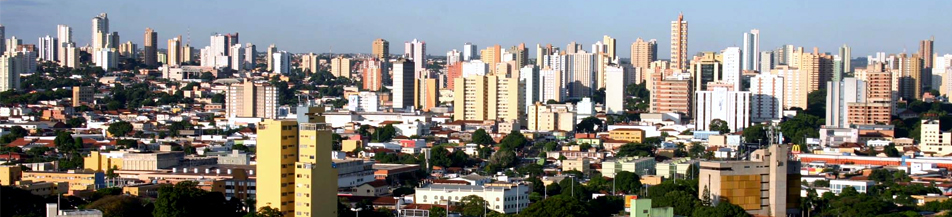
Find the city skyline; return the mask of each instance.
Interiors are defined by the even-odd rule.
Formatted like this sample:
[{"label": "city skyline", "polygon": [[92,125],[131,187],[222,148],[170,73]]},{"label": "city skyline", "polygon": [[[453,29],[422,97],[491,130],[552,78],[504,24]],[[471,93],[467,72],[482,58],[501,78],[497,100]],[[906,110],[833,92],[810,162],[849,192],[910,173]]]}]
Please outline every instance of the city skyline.
[{"label": "city skyline", "polygon": [[[630,45],[637,38],[666,42],[670,40],[670,23],[681,11],[690,25],[689,56],[704,51],[719,51],[732,46],[742,46],[743,33],[755,29],[761,30],[761,51],[773,49],[785,43],[807,48],[818,47],[821,52],[835,53],[840,45],[847,43],[853,47],[853,57],[863,57],[877,52],[896,53],[915,53],[918,41],[934,37],[939,41],[934,50],[940,54],[952,51],[952,44],[941,42],[952,34],[952,24],[941,20],[952,20],[952,14],[939,13],[952,7],[952,2],[924,2],[918,5],[884,1],[860,4],[844,2],[826,2],[821,5],[808,2],[773,2],[760,4],[735,1],[711,3],[706,2],[682,3],[656,2],[611,2],[613,6],[599,13],[595,7],[607,5],[599,2],[565,2],[561,5],[550,2],[514,2],[511,7],[500,7],[493,1],[470,3],[432,2],[428,1],[399,5],[362,2],[302,2],[294,1],[275,3],[244,2],[229,5],[212,2],[189,2],[191,7],[181,7],[177,13],[166,13],[161,10],[149,10],[146,2],[97,1],[4,0],[0,4],[0,25],[7,26],[6,35],[25,39],[23,43],[34,44],[36,38],[56,34],[56,25],[64,24],[73,28],[77,46],[91,44],[90,19],[101,13],[109,13],[111,31],[120,32],[122,42],[129,41],[142,45],[144,28],[152,28],[159,33],[158,39],[163,42],[181,34],[195,48],[208,45],[208,35],[215,33],[241,32],[243,41],[261,45],[273,44],[292,53],[371,53],[371,42],[378,37],[395,44],[416,39],[427,42],[430,55],[441,56],[446,51],[462,48],[463,43],[470,42],[484,47],[499,44],[504,47],[526,43],[528,48],[535,44],[550,44],[563,48],[572,41],[585,45],[595,43],[605,34],[617,39],[620,45]],[[391,13],[362,13],[355,17],[353,11],[339,9],[359,7],[364,11],[384,10]],[[475,19],[487,10],[498,10],[498,16]],[[619,46],[620,57],[626,58],[631,49],[627,46]],[[896,12],[870,15],[867,11],[887,10]],[[554,25],[532,25],[526,18]],[[659,59],[670,59],[668,52],[659,52]],[[587,11],[574,16],[565,10]],[[229,16],[240,12],[250,13],[250,16]],[[668,50],[671,46],[663,43],[659,50]],[[272,21],[282,21],[280,25],[267,25]],[[817,34],[791,34],[812,31]],[[257,11],[241,11],[254,7]],[[790,13],[775,13],[784,10]],[[906,15],[915,12],[917,16]]]}]

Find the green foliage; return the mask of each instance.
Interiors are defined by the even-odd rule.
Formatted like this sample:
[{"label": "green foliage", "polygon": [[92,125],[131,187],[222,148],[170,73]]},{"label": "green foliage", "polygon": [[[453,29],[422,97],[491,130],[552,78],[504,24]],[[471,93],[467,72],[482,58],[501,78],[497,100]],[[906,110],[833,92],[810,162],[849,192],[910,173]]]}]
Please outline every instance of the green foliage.
[{"label": "green foliage", "polygon": [[600,130],[604,127],[602,127],[603,122],[602,120],[597,118],[598,117],[590,116],[592,117],[587,117],[577,124],[576,129],[577,132],[584,133],[593,133],[598,132],[595,130]]},{"label": "green foliage", "polygon": [[767,130],[765,126],[761,124],[756,124],[744,129],[742,135],[745,139],[745,142],[750,143],[758,143],[763,145],[769,142],[767,136]]},{"label": "green foliage", "polygon": [[577,217],[590,216],[590,214],[584,203],[575,198],[565,195],[558,195],[556,196],[551,196],[544,200],[532,204],[520,213],[519,216],[532,217],[538,216],[559,217]]},{"label": "green foliage", "polygon": [[431,151],[430,165],[434,166],[449,167],[462,167],[468,165],[472,165],[468,161],[468,155],[461,151],[456,151],[451,153],[443,147],[434,147]]},{"label": "green foliage", "polygon": [[279,210],[275,208],[273,208],[269,206],[267,206],[259,208],[257,212],[252,212],[245,215],[243,216],[246,217],[281,217],[283,216]]},{"label": "green foliage", "polygon": [[103,212],[103,216],[120,217],[147,216],[151,216],[153,211],[152,205],[133,196],[123,195],[110,195],[95,201],[86,206],[87,209],[96,209]]},{"label": "green foliage", "polygon": [[122,137],[133,131],[134,129],[131,123],[123,121],[122,121],[110,124],[107,130],[110,134],[116,137]]},{"label": "green foliage", "polygon": [[429,216],[432,217],[442,217],[447,216],[445,208],[438,206],[432,206],[430,210],[429,211]]},{"label": "green foliage", "polygon": [[19,126],[14,126],[9,129],[11,133],[2,136],[1,138],[0,136],[0,144],[6,144],[28,135],[29,133],[27,130]]},{"label": "green foliage", "polygon": [[483,214],[487,209],[488,203],[480,197],[476,195],[470,195],[460,199],[460,205],[462,209],[461,214],[464,216],[483,216]]},{"label": "green foliage", "polygon": [[605,103],[606,95],[605,88],[598,88],[592,95],[592,102],[600,102],[604,104]]},{"label": "green foliage", "polygon": [[731,133],[731,130],[727,122],[723,120],[717,119],[713,119],[709,125],[710,130],[713,131],[717,131],[721,134]]},{"label": "green foliage", "polygon": [[625,109],[629,111],[647,111],[650,107],[650,91],[646,87],[646,82],[635,84],[629,84],[626,88],[626,95],[631,97],[626,99],[625,105]]},{"label": "green foliage", "polygon": [[518,162],[518,158],[513,151],[506,149],[502,149],[492,154],[489,160],[490,164],[498,167],[505,168],[513,166]]},{"label": "green foliage", "polygon": [[503,149],[513,150],[520,149],[526,146],[529,142],[523,134],[517,130],[514,130],[505,136],[500,142],[500,148]]},{"label": "green foliage", "polygon": [[75,117],[67,120],[66,124],[72,128],[78,128],[84,126],[87,120],[85,118],[81,117]]},{"label": "green foliage", "polygon": [[902,156],[902,155],[895,146],[896,145],[891,144],[887,146],[884,149],[885,154],[889,157],[898,157]]},{"label": "green foliage", "polygon": [[392,140],[392,138],[396,136],[396,131],[395,127],[392,126],[392,124],[388,124],[384,127],[376,129],[371,136],[372,141],[377,142],[388,142]]},{"label": "green foliage", "polygon": [[478,129],[473,133],[472,138],[472,142],[476,144],[483,145],[491,145],[495,143],[491,136],[483,129]]},{"label": "green foliage", "polygon": [[807,97],[807,103],[806,113],[816,117],[824,118],[826,113],[826,104],[825,106],[826,101],[827,89],[820,89],[815,91],[810,92]]},{"label": "green foliage", "polygon": [[794,117],[779,124],[780,130],[786,138],[783,142],[787,143],[804,144],[806,138],[819,138],[819,127],[824,124],[824,120],[816,116],[804,113],[799,113]]},{"label": "green foliage", "polygon": [[619,171],[615,176],[615,184],[618,191],[626,192],[629,194],[634,194],[639,192],[643,187],[640,181],[640,176],[635,173],[624,171]]},{"label": "green foliage", "polygon": [[224,95],[226,94],[218,93],[213,95],[212,95],[211,99],[212,103],[225,103],[226,96]]},{"label": "green foliage", "polygon": [[628,143],[621,146],[616,156],[619,157],[637,156],[646,157],[651,156],[655,156],[655,152],[656,146],[650,145],[643,143]]},{"label": "green foliage", "polygon": [[227,204],[223,195],[217,192],[209,192],[198,188],[195,182],[181,182],[174,185],[164,186],[159,189],[159,195],[155,202],[155,208],[152,214],[156,217],[189,216],[239,216],[235,209]]},{"label": "green foliage", "polygon": [[3,202],[0,211],[0,216],[45,216],[45,197],[34,195],[28,190],[24,190],[16,187],[8,186],[0,186],[0,198]]},{"label": "green foliage", "polygon": [[813,186],[816,187],[829,187],[830,185],[829,181],[824,179],[822,180],[817,180],[812,183]]},{"label": "green foliage", "polygon": [[701,206],[694,210],[691,216],[696,217],[706,217],[710,216],[729,217],[746,217],[750,216],[742,207],[732,204],[726,201],[720,201],[717,205],[713,207],[705,206]]}]

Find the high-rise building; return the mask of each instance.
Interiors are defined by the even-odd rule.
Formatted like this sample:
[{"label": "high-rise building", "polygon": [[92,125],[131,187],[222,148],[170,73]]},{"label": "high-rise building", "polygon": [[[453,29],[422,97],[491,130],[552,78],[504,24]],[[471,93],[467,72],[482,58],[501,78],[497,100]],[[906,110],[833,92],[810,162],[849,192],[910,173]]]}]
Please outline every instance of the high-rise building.
[{"label": "high-rise building", "polygon": [[300,67],[302,71],[303,72],[308,74],[320,72],[319,66],[319,62],[320,60],[316,54],[312,53],[308,53],[308,54],[301,55],[301,62]]},{"label": "high-rise building", "polygon": [[426,45],[425,41],[420,41],[416,39],[410,42],[405,42],[405,57],[413,61],[415,65],[414,68],[414,78],[419,78],[423,76],[427,68],[426,51]]},{"label": "high-rise building", "polygon": [[923,66],[923,58],[917,54],[913,54],[908,56],[905,54],[900,54],[898,57],[899,63],[898,94],[899,97],[909,100],[912,99],[920,99],[922,96],[923,87],[922,85],[926,83],[923,78],[922,74]]},{"label": "high-rise building", "polygon": [[182,61],[185,62],[193,62],[193,56],[194,48],[188,44],[184,44],[182,48]]},{"label": "high-rise building", "polygon": [[851,127],[848,120],[850,108],[846,105],[853,103],[865,102],[867,98],[867,86],[866,81],[851,77],[850,77],[838,82],[834,81],[829,81],[827,86],[829,88],[826,95],[826,121],[825,125],[829,127],[838,128],[847,128]]},{"label": "high-rise building", "polygon": [[833,70],[831,78],[831,81],[836,82],[842,81],[844,73],[843,70],[843,58],[839,55],[833,55],[832,62],[833,60]]},{"label": "high-rise building", "polygon": [[650,65],[650,63],[657,60],[657,42],[654,38],[648,41],[645,41],[639,37],[631,46],[631,62],[633,67],[638,68],[647,69]]},{"label": "high-rise building", "polygon": [[778,65],[775,69],[771,70],[771,74],[783,77],[783,109],[789,109],[795,107],[803,109],[807,109],[807,97],[809,94],[809,76],[798,69],[784,65]]},{"label": "high-rise building", "polygon": [[439,89],[437,83],[437,79],[429,78],[417,78],[414,83],[414,106],[420,110],[425,112],[429,112],[431,108],[438,106],[439,102]]},{"label": "high-rise building", "polygon": [[933,83],[933,89],[938,89],[941,95],[947,96],[952,95],[952,54],[945,54],[945,55],[936,57],[933,61],[932,79]]},{"label": "high-rise building", "polygon": [[853,72],[853,68],[851,65],[851,48],[847,45],[845,44],[839,48],[839,54],[837,54],[841,57],[842,63],[842,67],[841,69],[843,73],[851,73]]},{"label": "high-rise building", "polygon": [[274,67],[273,65],[274,61],[273,58],[273,54],[278,51],[277,50],[276,46],[273,44],[271,44],[267,49],[267,55],[266,59],[267,63],[267,71],[273,71]]},{"label": "high-rise building", "polygon": [[491,47],[487,47],[487,48],[480,51],[480,60],[485,63],[489,65],[489,69],[491,73],[495,73],[495,69],[498,62],[499,63],[501,59],[502,53],[501,47],[498,44]]},{"label": "high-rise building", "polygon": [[521,85],[518,76],[509,77],[498,75],[489,75],[483,76],[473,75],[455,79],[456,86],[454,90],[454,120],[501,120],[505,121],[520,120],[524,112],[525,107],[524,90],[524,85]]},{"label": "high-rise building", "polygon": [[452,50],[447,52],[446,55],[446,60],[445,64],[448,65],[450,65],[461,62],[462,60],[462,53],[458,50],[454,49]]},{"label": "high-rise building", "polygon": [[732,132],[738,132],[750,126],[750,107],[751,93],[748,91],[729,91],[725,88],[718,87],[712,90],[695,92],[695,110],[694,115],[695,123],[695,129],[706,131],[711,130],[710,125],[715,120],[720,120],[725,121]]},{"label": "high-rise building", "polygon": [[245,60],[243,61],[244,67],[245,69],[250,70],[255,69],[256,63],[255,58],[257,54],[256,47],[254,44],[250,43],[246,43],[245,48]]},{"label": "high-rise building", "polygon": [[[527,48],[525,47],[525,43],[520,43],[520,45],[511,47],[507,52],[509,52],[513,54],[512,62],[513,61],[515,61],[515,69],[519,69],[528,64],[528,56],[529,56]],[[509,61],[511,60],[506,60]]]},{"label": "high-rise building", "polygon": [[541,94],[540,93],[540,79],[539,70],[538,66],[534,65],[527,65],[521,68],[519,72],[519,78],[524,86],[524,95],[525,101],[524,105],[529,106],[533,105],[535,102],[539,102]]},{"label": "high-rise building", "polygon": [[168,47],[167,51],[168,65],[173,67],[180,66],[183,61],[183,51],[182,47],[183,45],[182,36],[180,35],[176,37],[168,40]]},{"label": "high-rise building", "polygon": [[92,19],[92,43],[93,49],[101,48],[105,48],[106,42],[106,37],[109,32],[109,21],[106,13],[102,13]]},{"label": "high-rise building", "polygon": [[97,67],[100,67],[107,72],[111,72],[114,69],[118,67],[118,53],[116,49],[112,48],[104,48],[99,50],[95,53],[96,59],[100,60],[96,64]]},{"label": "high-rise building", "polygon": [[224,55],[230,56],[231,54],[229,48],[236,44],[240,44],[239,39],[239,33],[235,32],[234,34],[228,33],[224,35],[224,43],[225,51]]},{"label": "high-rise building", "polygon": [[137,57],[137,45],[131,42],[132,41],[127,41],[127,42],[120,45],[120,50],[119,48],[120,55],[121,57],[126,58],[136,59]]},{"label": "high-rise building", "polygon": [[361,69],[363,86],[363,90],[372,91],[378,91],[382,88],[383,84],[383,77],[388,74],[386,72],[387,70],[384,62],[388,60],[380,59],[372,59],[361,62]]},{"label": "high-rise building", "polygon": [[583,50],[582,44],[579,44],[574,41],[573,41],[567,45],[567,48],[565,54],[573,54]]},{"label": "high-rise building", "polygon": [[459,62],[455,63],[446,65],[446,73],[445,80],[446,78],[445,86],[444,88],[448,89],[453,90],[455,86],[455,78],[458,78],[463,76],[463,65],[466,63],[470,63],[468,62]]},{"label": "high-rise building", "polygon": [[712,52],[703,52],[702,55],[693,62],[690,68],[692,76],[694,80],[694,90],[700,91],[704,90],[708,90],[708,84],[711,82],[722,81],[724,77],[722,70],[723,67],[722,62],[723,56]]},{"label": "high-rise building", "polygon": [[799,67],[799,70],[807,75],[809,83],[808,89],[808,93],[814,91],[821,89],[826,89],[826,82],[832,80],[833,70],[833,57],[830,55],[819,53],[816,47],[813,53],[806,53],[794,52],[795,56],[799,54],[801,60],[793,67]]},{"label": "high-rise building", "polygon": [[388,59],[390,54],[389,49],[389,42],[381,38],[377,38],[379,39],[374,40],[372,44],[372,54],[374,58],[378,58],[379,59],[384,60]]},{"label": "high-rise building", "polygon": [[[57,25],[57,34],[58,44],[56,45],[58,50],[56,59],[59,61],[61,66],[65,66],[66,64],[62,62],[65,60],[67,55],[66,50],[67,44],[73,42],[72,33],[72,28],[68,26],[64,25]],[[0,38],[3,37],[1,29],[0,31]],[[0,48],[0,53],[2,53],[3,48]],[[0,47],[2,47],[2,42],[0,42]]]},{"label": "high-rise building", "polygon": [[663,71],[667,69],[655,68],[656,71],[651,73],[650,101],[650,109],[651,113],[681,113],[691,117],[692,113],[694,86],[692,84],[691,76],[687,73],[667,73]]},{"label": "high-rise building", "polygon": [[336,193],[338,185],[335,179],[327,179],[327,177],[338,177],[338,171],[333,167],[334,163],[331,159],[332,146],[331,129],[324,121],[323,108],[315,107],[302,107],[297,109],[305,121],[301,122],[290,120],[266,120],[259,124],[257,141],[262,145],[258,149],[258,163],[255,168],[260,171],[257,186],[258,191],[256,201],[256,207],[271,207],[277,209],[285,216],[337,216]]},{"label": "high-rise building", "polygon": [[7,45],[5,43],[5,38],[6,40],[5,33],[5,27],[2,25],[0,25],[0,55],[3,55],[1,54],[6,53],[6,49]]},{"label": "high-rise building", "polygon": [[72,43],[65,44],[63,49],[65,50],[64,57],[66,58],[62,60],[61,63],[64,67],[75,68],[80,66],[80,51],[75,45],[75,43],[71,42]]},{"label": "high-rise building", "polygon": [[244,69],[245,53],[244,48],[241,43],[231,45],[229,53],[231,53],[230,57],[231,59],[229,64],[232,70],[239,71]]},{"label": "high-rise building", "polygon": [[671,21],[671,67],[677,69],[686,69],[688,66],[689,55],[688,52],[688,22],[683,19],[683,14],[679,14],[677,21]]},{"label": "high-rise building", "polygon": [[[228,54],[230,48],[229,41],[234,39],[235,36],[229,35],[215,34],[210,36],[210,45],[201,50],[201,65],[207,67],[225,68],[230,66],[231,59]],[[173,56],[170,52],[167,57],[171,58]],[[182,59],[176,59],[177,61]]]},{"label": "high-rise building", "polygon": [[563,83],[563,78],[564,73],[560,70],[556,70],[551,68],[545,67],[539,71],[539,102],[547,102],[551,100],[558,102],[563,101],[566,93],[565,87]]},{"label": "high-rise building", "polygon": [[57,61],[58,45],[58,39],[47,35],[44,37],[40,37],[38,41],[38,49],[39,53],[38,58],[47,61]]},{"label": "high-rise building", "polygon": [[934,37],[933,37],[928,40],[924,40],[920,41],[920,45],[918,53],[921,58],[923,59],[923,68],[931,68],[933,65],[933,61],[934,61],[933,57],[934,53],[933,47],[934,43]]},{"label": "high-rise building", "polygon": [[788,216],[788,213],[792,214],[799,213],[801,184],[800,175],[800,162],[789,157],[790,147],[783,145],[771,145],[765,149],[759,149],[752,152],[748,161],[700,161],[698,196],[702,199],[710,199],[714,204],[726,201],[739,206],[752,215],[759,216]]},{"label": "high-rise building", "polygon": [[338,57],[331,59],[331,72],[335,77],[339,77],[350,78],[351,70],[351,62],[349,58],[346,58],[342,56],[338,56]]},{"label": "high-rise building", "polygon": [[[741,58],[747,58],[743,54],[740,48],[736,47],[729,47],[722,51],[722,55],[723,71],[721,77],[722,82],[729,84],[733,87],[733,90],[741,90],[742,77],[742,68],[741,67],[742,61],[747,61]],[[749,69],[743,69],[744,70],[751,70]]]},{"label": "high-rise building", "polygon": [[19,61],[17,60],[23,58],[21,54],[11,52],[7,52],[9,53],[0,55],[0,92],[11,90],[18,90],[20,87],[20,75],[22,70],[19,70],[23,66],[18,66]]},{"label": "high-rise building", "polygon": [[146,28],[144,35],[144,45],[143,49],[144,53],[143,55],[144,59],[143,61],[147,67],[154,67],[158,65],[157,50],[157,32],[150,28]]},{"label": "high-rise building", "polygon": [[393,86],[392,95],[392,107],[396,109],[405,109],[408,107],[413,105],[413,98],[414,94],[413,90],[415,78],[414,75],[415,63],[411,60],[403,59],[399,59],[393,63],[393,75],[392,82]]},{"label": "high-rise building", "polygon": [[761,72],[770,72],[771,69],[773,69],[776,63],[774,60],[774,53],[771,51],[764,51],[760,54],[761,56],[760,67],[758,70]]},{"label": "high-rise building", "polygon": [[72,97],[71,99],[73,107],[78,107],[84,105],[91,105],[94,101],[94,87],[90,86],[72,86]]},{"label": "high-rise building", "polygon": [[848,111],[847,115],[848,123],[855,125],[881,125],[890,123],[894,105],[893,94],[891,86],[892,84],[892,73],[879,70],[877,71],[867,71],[862,74],[862,78],[856,77],[864,80],[866,84],[866,97],[865,102],[847,103]]},{"label": "high-rise building", "polygon": [[567,73],[566,81],[568,84],[566,87],[569,93],[567,97],[573,99],[579,99],[591,96],[595,90],[596,80],[596,73],[595,54],[591,53],[587,53],[583,50],[566,56],[566,75]]},{"label": "high-rise building", "polygon": [[605,100],[604,104],[606,113],[611,114],[621,114],[625,112],[626,91],[625,90],[628,84],[629,79],[633,70],[629,66],[615,65],[611,65],[606,68],[605,79],[606,83],[605,92]]},{"label": "high-rise building", "polygon": [[609,59],[613,59],[617,57],[616,48],[616,39],[613,38],[607,35],[603,35],[603,43],[606,49],[605,49],[604,53],[605,53],[611,58]]},{"label": "high-rise building", "polygon": [[108,48],[118,49],[118,48],[120,44],[120,37],[118,33],[119,32],[111,32],[113,33],[108,33],[106,36],[106,43],[105,47]]},{"label": "high-rise building", "polygon": [[291,62],[291,56],[289,52],[283,51],[273,52],[272,60],[274,61],[272,64],[274,73],[286,74],[290,74]]},{"label": "high-rise building", "polygon": [[749,32],[744,32],[743,49],[742,53],[743,57],[742,64],[743,65],[742,70],[759,70],[761,61],[760,52],[760,46],[759,29],[753,29]]},{"label": "high-rise building", "polygon": [[480,57],[478,52],[479,50],[477,45],[468,42],[463,45],[463,49],[462,53],[463,61],[468,61],[481,58]]},{"label": "high-rise building", "polygon": [[781,76],[771,74],[768,72],[761,72],[761,73],[750,78],[751,106],[751,121],[757,123],[778,120],[782,117],[783,106],[784,97],[783,92],[784,78]]},{"label": "high-rise building", "polygon": [[226,117],[252,117],[270,119],[277,118],[277,109],[279,100],[279,96],[277,92],[277,88],[265,83],[258,83],[246,82],[239,84],[233,84],[228,86],[225,103]]},{"label": "high-rise building", "polygon": [[576,114],[571,104],[542,104],[541,102],[537,102],[528,106],[527,115],[527,130],[534,131],[554,131],[558,130],[563,131],[574,131],[576,123]]}]

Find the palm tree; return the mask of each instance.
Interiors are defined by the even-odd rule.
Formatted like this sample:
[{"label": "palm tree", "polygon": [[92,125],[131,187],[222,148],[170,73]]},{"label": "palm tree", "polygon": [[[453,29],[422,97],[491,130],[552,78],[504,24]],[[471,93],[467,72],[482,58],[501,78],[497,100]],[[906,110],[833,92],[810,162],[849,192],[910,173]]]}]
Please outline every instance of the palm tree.
[{"label": "palm tree", "polygon": [[243,204],[245,208],[245,211],[249,212],[253,212],[256,210],[255,207],[256,200],[253,198],[247,198],[243,200]]}]

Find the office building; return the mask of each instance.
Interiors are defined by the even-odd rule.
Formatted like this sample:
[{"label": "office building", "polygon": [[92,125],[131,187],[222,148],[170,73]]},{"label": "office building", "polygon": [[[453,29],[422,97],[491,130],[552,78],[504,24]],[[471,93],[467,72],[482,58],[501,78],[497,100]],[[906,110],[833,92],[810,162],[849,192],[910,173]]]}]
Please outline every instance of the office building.
[{"label": "office building", "polygon": [[146,66],[150,67],[154,67],[158,65],[157,50],[157,32],[150,28],[146,28],[144,36],[143,51],[143,61]]},{"label": "office building", "polygon": [[285,74],[289,74],[291,66],[291,60],[290,62],[291,56],[289,52],[284,51],[274,52],[271,59],[275,62],[271,64],[273,68],[273,73]]},{"label": "office building", "polygon": [[379,39],[374,40],[372,44],[372,53],[373,57],[381,60],[385,60],[389,59],[390,52],[389,51],[389,42],[381,38],[377,38]]},{"label": "office building", "polygon": [[[376,59],[372,59],[361,62],[362,83],[363,81],[362,89],[369,91],[377,91],[381,89],[383,85],[383,76],[387,75],[386,70],[386,60]],[[317,62],[316,57],[313,61]]]},{"label": "office building", "polygon": [[72,97],[71,99],[73,107],[78,107],[82,105],[92,105],[94,100],[94,88],[91,86],[72,86]]},{"label": "office building", "polygon": [[342,56],[337,56],[339,57],[333,58],[331,60],[331,72],[335,77],[339,77],[350,78],[351,66],[351,62],[349,58],[346,58]]},{"label": "office building", "polygon": [[728,91],[727,88],[714,88],[713,90],[703,91],[696,91],[694,103],[696,103],[694,115],[695,121],[695,130],[709,131],[711,123],[715,120],[721,120],[726,122],[732,132],[738,132],[750,126],[750,107],[751,93],[748,91]]},{"label": "office building", "polygon": [[846,78],[839,82],[832,81],[828,82],[828,88],[826,96],[826,105],[825,126],[835,128],[850,128],[851,123],[848,120],[850,108],[846,105],[853,103],[865,102],[867,98],[867,85],[865,81],[851,77],[850,78]]},{"label": "office building", "polygon": [[625,113],[626,89],[628,82],[628,77],[630,77],[633,70],[627,66],[611,65],[606,68],[605,82],[606,80],[605,95],[605,110],[607,114],[621,114]]},{"label": "office building", "polygon": [[405,109],[413,105],[414,93],[413,89],[415,80],[414,73],[415,63],[411,60],[403,59],[399,59],[393,63],[392,94],[392,107],[396,109]]},{"label": "office building", "polygon": [[657,42],[654,38],[648,41],[644,41],[642,38],[638,38],[631,46],[631,53],[630,60],[633,67],[646,69],[649,68],[651,62],[657,61]]},{"label": "office building", "polygon": [[760,52],[760,37],[758,29],[753,29],[749,32],[744,33],[743,47],[742,56],[743,54],[742,66],[742,70],[760,70],[761,59]]},{"label": "office building", "polygon": [[700,162],[698,195],[701,200],[708,196],[714,204],[724,201],[740,206],[752,215],[765,216],[786,216],[799,213],[800,177],[800,162],[789,158],[789,148],[785,145],[771,145],[767,148],[755,150],[750,156],[750,161],[710,161]]},{"label": "office building", "polygon": [[313,107],[300,112],[308,117],[310,121],[301,123],[291,120],[266,120],[258,125],[258,149],[256,170],[259,171],[256,182],[257,187],[256,206],[260,208],[268,206],[277,209],[285,216],[337,216],[337,179],[328,179],[328,177],[338,177],[337,169],[333,168],[330,154],[332,149],[331,132],[324,122],[323,109]]},{"label": "office building", "polygon": [[688,53],[688,22],[683,19],[683,14],[679,14],[677,21],[672,21],[671,24],[671,67],[675,69],[685,69],[688,67],[690,55]]},{"label": "office building", "polygon": [[270,119],[277,118],[277,109],[279,100],[279,96],[277,92],[277,88],[264,83],[257,84],[250,82],[235,84],[228,86],[225,103],[226,117],[253,117]]},{"label": "office building", "polygon": [[[737,47],[727,47],[722,53],[722,63],[723,71],[721,77],[722,82],[726,83],[732,86],[734,90],[741,90],[742,76],[742,70],[741,66],[743,62],[741,60],[746,61],[746,56],[742,55],[741,49]],[[751,69],[742,69],[745,70],[753,70]]]},{"label": "office building", "polygon": [[57,61],[58,45],[58,39],[47,35],[38,39],[38,52],[39,50],[38,58],[42,60],[49,61]]},{"label": "office building", "polygon": [[418,78],[422,77],[425,73],[427,68],[426,51],[426,45],[425,41],[419,41],[416,39],[410,42],[405,42],[405,57],[412,61],[414,64],[414,78]]},{"label": "office building", "polygon": [[517,120],[521,120],[525,108],[524,87],[520,82],[517,73],[514,77],[510,77],[495,75],[478,76],[478,75],[456,78],[456,86],[454,90],[454,120],[502,120],[506,121]]}]

